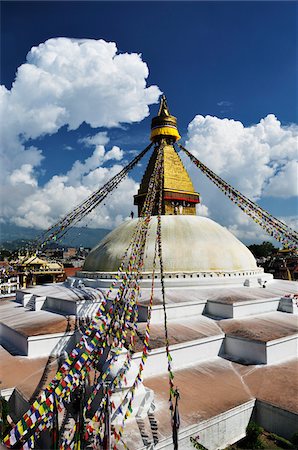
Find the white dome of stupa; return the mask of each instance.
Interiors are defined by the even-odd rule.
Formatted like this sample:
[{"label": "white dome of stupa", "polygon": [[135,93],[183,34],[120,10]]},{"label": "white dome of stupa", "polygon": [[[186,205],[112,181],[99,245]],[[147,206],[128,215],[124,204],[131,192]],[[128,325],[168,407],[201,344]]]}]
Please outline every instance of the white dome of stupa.
[{"label": "white dome of stupa", "polygon": [[[204,217],[188,215],[165,215],[161,217],[163,265],[165,273],[223,272],[255,271],[257,267],[255,259],[247,247],[243,244],[228,230],[212,220]],[[138,220],[138,218],[126,221],[106,236],[88,255],[82,271],[95,272],[117,272],[125,252],[129,245]],[[152,216],[146,243],[144,265],[141,272],[152,273],[156,235],[157,216]]]}]

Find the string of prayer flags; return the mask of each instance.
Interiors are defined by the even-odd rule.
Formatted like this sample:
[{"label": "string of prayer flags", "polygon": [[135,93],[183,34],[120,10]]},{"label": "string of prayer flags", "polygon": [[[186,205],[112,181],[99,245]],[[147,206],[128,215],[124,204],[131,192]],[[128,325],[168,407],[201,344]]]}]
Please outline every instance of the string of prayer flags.
[{"label": "string of prayer flags", "polygon": [[[159,187],[160,169],[162,162],[162,154],[160,150],[156,165],[149,183],[149,187],[144,206],[142,216],[138,222],[130,245],[108,294],[103,300],[95,316],[85,331],[80,340],[56,374],[54,378],[42,392],[24,416],[4,439],[5,445],[10,447],[18,442],[33,442],[37,430],[42,431],[53,414],[54,393],[62,400],[67,401],[71,394],[84,380],[97,358],[108,345],[112,350],[123,344],[128,330],[131,330],[133,337],[125,364],[121,374],[113,384],[115,386],[120,385],[122,380],[130,366],[133,346],[135,342],[137,315],[137,303],[140,293],[138,282],[143,264],[145,247],[150,221]],[[131,395],[128,414],[131,414],[131,403],[134,397],[134,390],[142,378],[141,374],[147,357],[149,340],[147,334],[144,345],[144,353]],[[111,294],[118,286],[118,290],[112,308],[108,308],[108,302]],[[61,224],[61,230],[66,229],[71,221],[69,217],[66,222]],[[102,421],[102,412],[105,404],[103,400],[101,411],[99,410],[97,415]],[[64,440],[63,448],[70,448],[74,445]],[[110,368],[108,366],[107,372],[102,375],[103,379],[107,379]],[[131,256],[125,261],[129,251]],[[151,311],[147,314],[151,318]],[[91,425],[87,431],[92,429]]]},{"label": "string of prayer flags", "polygon": [[291,248],[297,248],[298,244],[298,233],[281,221],[273,216],[267,211],[242,194],[226,182],[212,171],[180,144],[177,145],[184,151],[193,163],[237,206],[246,214],[253,219],[256,224],[262,227],[262,229],[275,239],[280,242],[286,247]]}]

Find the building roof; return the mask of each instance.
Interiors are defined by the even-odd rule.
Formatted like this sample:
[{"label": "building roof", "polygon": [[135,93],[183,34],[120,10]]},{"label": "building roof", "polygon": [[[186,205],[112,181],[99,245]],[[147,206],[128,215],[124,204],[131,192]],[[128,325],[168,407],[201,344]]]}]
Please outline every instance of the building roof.
[{"label": "building roof", "polygon": [[79,270],[81,270],[81,267],[64,267],[64,271],[66,279],[68,277],[74,277]]},{"label": "building roof", "polygon": [[42,268],[47,268],[49,271],[50,269],[57,270],[63,270],[63,264],[59,262],[46,260],[47,259],[42,259],[35,255],[28,257],[24,256],[20,256],[17,261],[12,261],[11,264],[16,267],[28,267],[33,265],[36,266],[42,266]]},{"label": "building roof", "polygon": [[[298,414],[298,405],[293,392],[298,392],[298,359],[292,360],[272,366],[245,366],[218,358],[216,358],[175,372],[174,385],[180,390],[179,411],[182,430],[252,400],[258,399]],[[145,380],[145,386],[154,390],[156,408],[154,414],[157,424],[157,435],[160,441],[171,437],[172,432],[168,398],[169,396],[168,378],[166,374],[162,376],[153,377]],[[135,420],[126,423],[124,434],[124,440],[129,448],[143,448],[139,429]],[[144,421],[145,426],[150,435],[150,426]],[[291,386],[291,389],[285,387]]]},{"label": "building roof", "polygon": [[[168,324],[168,336],[170,345],[180,344],[212,336],[224,336],[224,335],[221,329],[213,320],[203,316],[198,316],[194,318],[184,318],[170,321]],[[150,327],[150,335],[149,348],[152,349],[160,348],[165,346],[165,335],[164,324],[156,324],[152,323]],[[145,337],[146,323],[138,323],[138,334],[135,349],[136,353],[142,351],[143,347],[143,341]]]},{"label": "building roof", "polygon": [[[1,362],[0,369],[1,389],[10,388],[16,386],[26,399],[29,399],[39,382],[43,373],[48,357],[30,358],[23,356],[13,356],[0,345],[0,356]],[[53,377],[58,368],[57,359],[51,365],[49,372],[49,382]]]},{"label": "building roof", "polygon": [[[66,331],[68,322],[65,316],[44,310],[36,311],[31,311],[23,307],[19,304],[8,300],[4,302],[1,302],[1,320],[5,326],[7,326],[19,333],[27,337],[48,334],[59,333],[63,333]],[[73,317],[70,321],[70,325],[74,328],[74,320]]]},{"label": "building roof", "polygon": [[263,314],[257,317],[255,316],[238,319],[228,319],[219,321],[220,326],[227,336],[231,336],[261,342],[267,342],[293,335],[298,333],[298,324],[297,317],[291,314],[287,314],[283,312],[272,312],[267,314]]}]

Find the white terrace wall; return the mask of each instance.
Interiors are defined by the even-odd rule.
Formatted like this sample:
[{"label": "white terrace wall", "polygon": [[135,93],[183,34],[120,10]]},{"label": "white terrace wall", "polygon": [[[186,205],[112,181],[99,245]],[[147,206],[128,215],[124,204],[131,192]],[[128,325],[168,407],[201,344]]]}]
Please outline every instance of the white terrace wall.
[{"label": "white terrace wall", "polygon": [[29,409],[30,405],[24,398],[22,394],[17,390],[19,389],[15,389],[12,394],[8,401],[9,405],[9,413],[15,423],[20,419],[25,412]]},{"label": "white terrace wall", "polygon": [[27,337],[7,326],[3,323],[0,323],[0,342],[3,347],[8,351],[12,350],[17,352],[17,354],[27,356],[28,354],[28,346]]},{"label": "white terrace wall", "polygon": [[298,334],[295,334],[267,342],[255,341],[234,336],[226,336],[224,342],[224,354],[228,355],[234,359],[241,361],[249,362],[251,364],[275,364],[297,356],[298,352]]},{"label": "white terrace wall", "polygon": [[257,314],[266,313],[279,310],[278,309],[280,301],[280,297],[272,297],[271,299],[261,300],[257,300],[241,302],[236,302],[232,304],[226,304],[222,302],[218,302],[214,300],[208,300],[206,307],[206,310],[209,315],[224,318],[239,318]]},{"label": "white terrace wall", "polygon": [[[33,357],[48,356],[52,353],[55,348],[59,346],[62,338],[64,338],[64,341],[68,341],[72,337],[73,331],[65,333],[57,333],[41,335],[33,336],[28,337],[28,357]],[[58,350],[55,354],[59,354]]]},{"label": "white terrace wall", "polygon": [[[253,410],[255,403],[255,399],[253,399],[214,417],[208,420],[203,421],[191,427],[181,429],[179,433],[179,448],[186,450],[193,450],[194,446],[191,442],[190,437],[195,438],[199,435],[199,442],[209,450],[216,450],[223,449],[232,444],[245,437],[246,432],[246,428],[253,414]],[[172,450],[173,446],[172,439],[168,439],[158,443],[155,450]]]},{"label": "white terrace wall", "polygon": [[[171,352],[173,359],[173,369],[178,370],[194,364],[197,362],[211,359],[217,357],[220,351],[224,337],[223,333],[218,335],[199,339],[198,340],[185,342],[181,344],[171,345]],[[156,349],[152,349],[149,354],[144,370],[144,378],[167,372],[167,360],[164,347]],[[133,357],[134,362],[138,365],[141,359],[142,354],[138,352]]]},{"label": "white terrace wall", "polygon": [[287,359],[292,358],[298,355],[298,333],[290,336],[279,339],[274,340],[267,343],[267,364],[271,364],[275,363],[280,362]]},{"label": "white terrace wall", "polygon": [[[183,319],[190,317],[198,316],[202,315],[206,305],[206,300],[201,300],[197,301],[187,302],[173,304],[168,303],[166,306],[167,314],[167,319],[170,320],[179,319],[183,316]],[[153,306],[152,311],[151,323],[163,323],[164,319],[164,311],[162,305]]]},{"label": "white terrace wall", "polygon": [[245,339],[241,338],[242,337],[228,336],[226,335],[224,342],[224,354],[229,356],[236,360],[249,362],[251,364],[266,364],[267,361],[266,356],[266,343],[262,342]]}]

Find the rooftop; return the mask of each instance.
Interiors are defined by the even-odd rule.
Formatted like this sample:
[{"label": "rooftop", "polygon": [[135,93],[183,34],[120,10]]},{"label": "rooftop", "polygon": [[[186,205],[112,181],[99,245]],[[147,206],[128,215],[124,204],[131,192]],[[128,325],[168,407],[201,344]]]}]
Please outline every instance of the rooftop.
[{"label": "rooftop", "polygon": [[281,312],[272,312],[267,314],[263,314],[257,317],[253,316],[241,319],[230,319],[222,320],[218,322],[220,326],[226,335],[256,341],[267,342],[293,335],[298,333],[298,324],[297,317],[294,315]]},{"label": "rooftop", "polygon": [[[12,301],[1,302],[1,321],[7,326],[26,337],[46,334],[59,333],[65,333],[68,323],[67,318],[63,315],[51,312],[45,310],[35,311],[28,310],[17,303]],[[70,318],[70,324],[72,330],[74,326],[74,318]]]},{"label": "rooftop", "polygon": [[[222,335],[223,333],[221,329],[214,321],[203,316],[196,316],[198,317],[187,319],[179,319],[168,322],[168,336],[170,345],[180,344],[207,337]],[[150,337],[149,348],[152,349],[160,348],[165,346],[165,337],[164,324],[151,324],[150,329]],[[135,351],[137,352],[142,351],[143,347],[142,339],[144,340],[145,335],[146,323],[138,323],[138,334]]]},{"label": "rooftop", "polygon": [[[179,410],[182,429],[196,424],[200,421],[206,420],[253,399],[258,399],[293,412],[298,413],[298,405],[293,392],[298,392],[298,363],[297,359],[273,366],[245,366],[218,358],[213,359],[175,372],[174,384],[179,388],[180,395]],[[144,385],[154,390],[156,409],[154,414],[158,424],[158,429],[157,433],[160,440],[170,437],[171,433],[170,417],[168,397],[169,388],[167,375],[145,379]],[[140,432],[135,421],[127,422],[125,440],[129,447],[138,448],[135,443],[140,439]],[[291,385],[291,389],[284,388]]]}]

